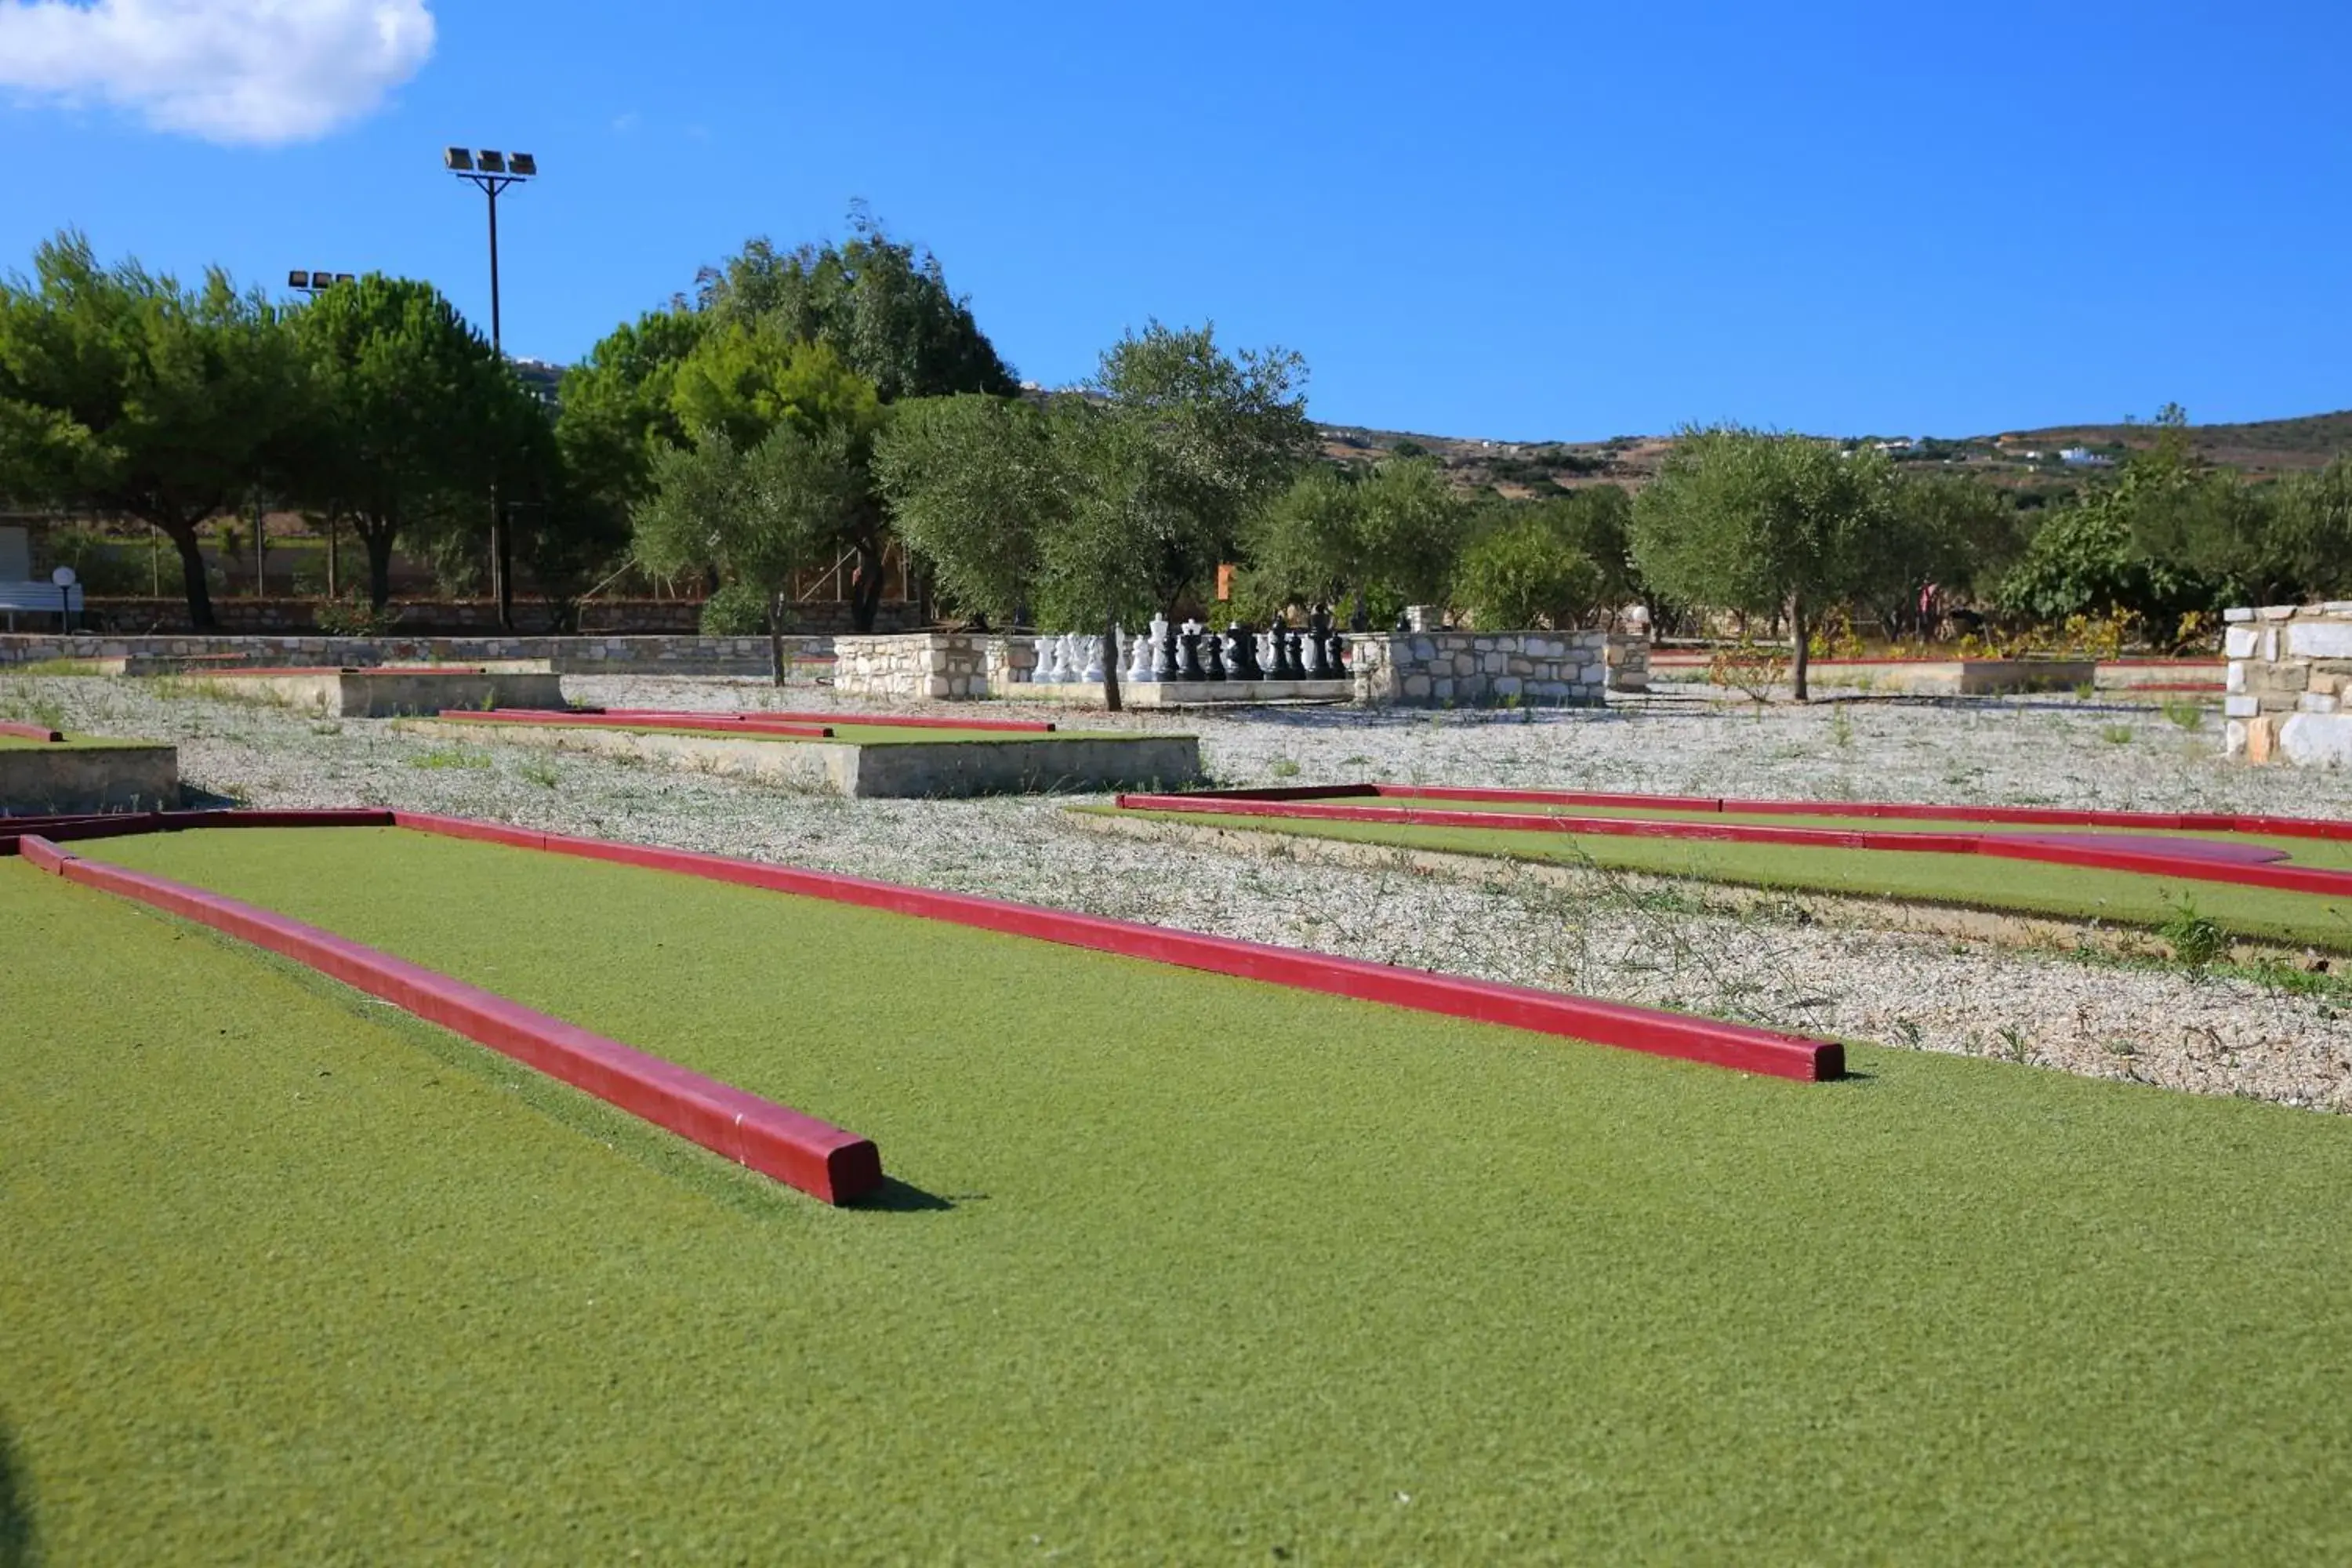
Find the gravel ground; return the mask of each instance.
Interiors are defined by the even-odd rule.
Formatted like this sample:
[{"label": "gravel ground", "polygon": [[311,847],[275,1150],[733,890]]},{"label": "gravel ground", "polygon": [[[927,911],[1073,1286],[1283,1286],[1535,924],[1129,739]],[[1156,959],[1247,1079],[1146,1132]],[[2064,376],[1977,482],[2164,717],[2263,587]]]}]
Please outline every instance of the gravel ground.
[{"label": "gravel ground", "polygon": [[[0,717],[34,717],[100,733],[176,739],[189,784],[256,805],[391,805],[776,860],[1637,1002],[1666,1004],[1791,1028],[2334,1110],[2352,1105],[2352,991],[2336,979],[2215,973],[1859,927],[1797,899],[1750,900],[1736,910],[1700,892],[1599,873],[1570,888],[1510,874],[1482,886],[1396,868],[1346,868],[1304,858],[1276,837],[1253,854],[1110,837],[1071,826],[1064,797],[946,802],[845,801],[575,754],[419,740],[374,721],[323,721],[208,698],[184,683],[0,676]],[[1764,710],[1685,688],[1604,713],[1383,714],[1316,709],[1233,716],[1084,715],[1086,723],[1198,732],[1211,774],[1229,784],[1357,779],[1862,799],[2243,810],[2352,817],[2352,774],[2243,767],[2221,760],[2210,710],[2193,734],[2156,709],[2048,700],[1968,705],[1882,700]],[[824,689],[704,679],[566,678],[574,701],[681,709],[834,706]]]}]

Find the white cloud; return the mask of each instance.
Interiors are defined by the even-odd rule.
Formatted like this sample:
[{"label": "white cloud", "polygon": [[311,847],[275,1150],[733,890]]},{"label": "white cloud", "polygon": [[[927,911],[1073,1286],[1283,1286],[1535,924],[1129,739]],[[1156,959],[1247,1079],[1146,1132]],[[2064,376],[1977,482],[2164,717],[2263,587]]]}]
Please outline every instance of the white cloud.
[{"label": "white cloud", "polygon": [[153,127],[222,142],[271,144],[315,139],[370,112],[420,68],[432,51],[436,25],[423,0],[0,0],[0,87],[70,103],[100,101],[136,110]]}]

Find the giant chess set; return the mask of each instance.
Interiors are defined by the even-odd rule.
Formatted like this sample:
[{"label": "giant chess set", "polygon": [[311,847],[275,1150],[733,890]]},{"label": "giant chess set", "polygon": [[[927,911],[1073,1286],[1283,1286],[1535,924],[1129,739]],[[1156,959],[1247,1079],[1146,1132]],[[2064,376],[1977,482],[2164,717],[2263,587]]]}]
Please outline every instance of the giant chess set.
[{"label": "giant chess set", "polygon": [[1105,657],[1116,659],[1120,681],[1139,705],[1232,701],[1344,700],[1353,695],[1346,638],[1336,630],[1329,613],[1318,608],[1304,629],[1278,624],[1261,632],[1235,622],[1221,633],[1195,619],[1175,626],[1156,616],[1147,634],[1129,637],[1114,629],[1115,645],[1100,636],[1068,633],[1034,638],[1034,669],[1013,674],[1012,680],[1033,687],[1066,689],[1035,695],[1076,696],[1072,689],[1100,689],[1106,678]]}]

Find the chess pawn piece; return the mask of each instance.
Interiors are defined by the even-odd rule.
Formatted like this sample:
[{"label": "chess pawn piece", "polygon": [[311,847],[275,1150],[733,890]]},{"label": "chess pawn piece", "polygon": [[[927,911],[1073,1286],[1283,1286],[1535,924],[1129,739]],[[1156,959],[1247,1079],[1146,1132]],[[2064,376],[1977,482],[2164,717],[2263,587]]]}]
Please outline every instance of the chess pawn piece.
[{"label": "chess pawn piece", "polygon": [[1171,683],[1178,679],[1177,632],[1163,619],[1154,618],[1154,680]]},{"label": "chess pawn piece", "polygon": [[1222,682],[1229,679],[1223,654],[1223,639],[1213,630],[1206,630],[1202,638],[1204,679],[1213,682]]},{"label": "chess pawn piece", "polygon": [[1200,659],[1201,636],[1196,623],[1187,622],[1179,640],[1180,657],[1178,679],[1186,681],[1201,681],[1206,679]]},{"label": "chess pawn piece", "polygon": [[1301,656],[1302,636],[1297,629],[1284,628],[1284,661],[1287,679],[1300,680],[1306,678]]},{"label": "chess pawn piece", "polygon": [[1348,679],[1351,674],[1345,661],[1348,649],[1348,639],[1335,631],[1330,637],[1328,661],[1328,675],[1333,679]]},{"label": "chess pawn piece", "polygon": [[1104,658],[1104,641],[1101,637],[1090,635],[1084,639],[1085,655],[1084,665],[1080,679],[1090,684],[1099,684],[1105,679]]},{"label": "chess pawn piece", "polygon": [[1153,639],[1147,634],[1139,634],[1132,639],[1126,678],[1130,683],[1142,683],[1155,680]]},{"label": "chess pawn piece", "polygon": [[1230,626],[1226,634],[1228,674],[1231,679],[1244,681],[1256,681],[1263,678],[1255,656],[1255,636],[1237,621]]}]

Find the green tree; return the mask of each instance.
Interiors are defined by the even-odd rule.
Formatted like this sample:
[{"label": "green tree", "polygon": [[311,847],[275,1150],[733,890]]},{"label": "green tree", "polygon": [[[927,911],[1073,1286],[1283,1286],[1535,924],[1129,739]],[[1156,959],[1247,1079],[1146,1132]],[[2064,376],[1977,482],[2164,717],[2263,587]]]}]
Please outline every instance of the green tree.
[{"label": "green tree", "polygon": [[852,430],[839,425],[808,430],[782,422],[750,448],[740,447],[722,427],[707,429],[692,447],[667,447],[656,458],[649,496],[634,510],[634,551],[646,570],[664,576],[705,568],[720,574],[729,588],[712,602],[722,611],[738,595],[757,595],[771,639],[773,679],[782,685],[788,668],[781,639],[793,580],[823,541],[837,533],[845,516],[868,503],[866,461]]},{"label": "green tree", "polygon": [[603,497],[622,510],[646,495],[654,457],[663,447],[688,445],[687,429],[675,410],[673,397],[679,367],[701,341],[707,323],[704,317],[681,306],[646,313],[635,323],[624,323],[597,343],[582,363],[567,371],[561,384],[556,431],[567,468],[586,494]]},{"label": "green tree", "polygon": [[859,206],[850,214],[851,238],[779,251],[767,238],[755,239],[717,268],[706,269],[698,281],[701,308],[718,326],[762,326],[793,341],[823,343],[875,386],[882,402],[974,392],[1005,396],[1018,390],[1013,374],[977,324],[965,298],[952,293],[936,256],[893,237]]},{"label": "green tree", "polygon": [[537,440],[546,421],[534,398],[449,302],[427,282],[372,274],[320,292],[289,319],[309,377],[301,418],[289,427],[281,458],[285,489],[308,510],[350,519],[366,551],[369,600],[379,610],[388,602],[394,544],[404,531],[414,531],[420,542],[469,541],[487,525],[489,488],[509,454]]},{"label": "green tree", "polygon": [[201,289],[189,289],[131,261],[101,266],[85,236],[68,232],[39,247],[31,280],[14,274],[0,284],[0,493],[59,506],[79,506],[140,519],[171,541],[179,554],[191,620],[199,630],[215,626],[201,549],[201,525],[250,491],[262,477],[266,450],[303,396],[275,310],[258,293],[239,293],[222,270],[210,270]]},{"label": "green tree", "polygon": [[2004,493],[1968,475],[1905,475],[1897,479],[1887,525],[1861,542],[1862,550],[1853,590],[1861,605],[1891,636],[1927,631],[1921,607],[1925,592],[1932,584],[1941,596],[1970,595],[1991,591],[2021,552],[2020,512]]},{"label": "green tree", "polygon": [[1438,464],[1426,458],[1380,461],[1364,476],[1322,465],[1307,471],[1250,518],[1243,531],[1242,552],[1251,564],[1253,595],[1274,605],[1318,603],[1350,605],[1368,620],[1385,622],[1406,604],[1433,602],[1444,591],[1465,534],[1469,508]]},{"label": "green tree", "polygon": [[1067,519],[1068,453],[1055,441],[1054,421],[1043,408],[1024,401],[969,394],[900,403],[877,445],[876,473],[900,538],[931,565],[946,595],[963,611],[983,613],[1007,626],[1016,624],[1035,599],[1041,542]]},{"label": "green tree", "polygon": [[1465,551],[1456,569],[1454,599],[1471,611],[1480,629],[1526,628],[1543,624],[1558,630],[1578,626],[1598,605],[1604,576],[1594,563],[1565,541],[1559,529],[1530,509],[1498,526],[1484,531]]},{"label": "green tree", "polygon": [[1884,454],[1866,447],[1844,453],[1826,442],[1733,426],[1687,430],[1673,448],[1656,480],[1636,498],[1628,542],[1643,577],[1674,600],[1749,613],[1784,615],[1793,636],[1792,689],[1797,701],[1808,700],[1808,639],[1816,614],[1849,595],[1868,558],[1871,541],[1889,526],[1894,509],[1894,474]]}]

